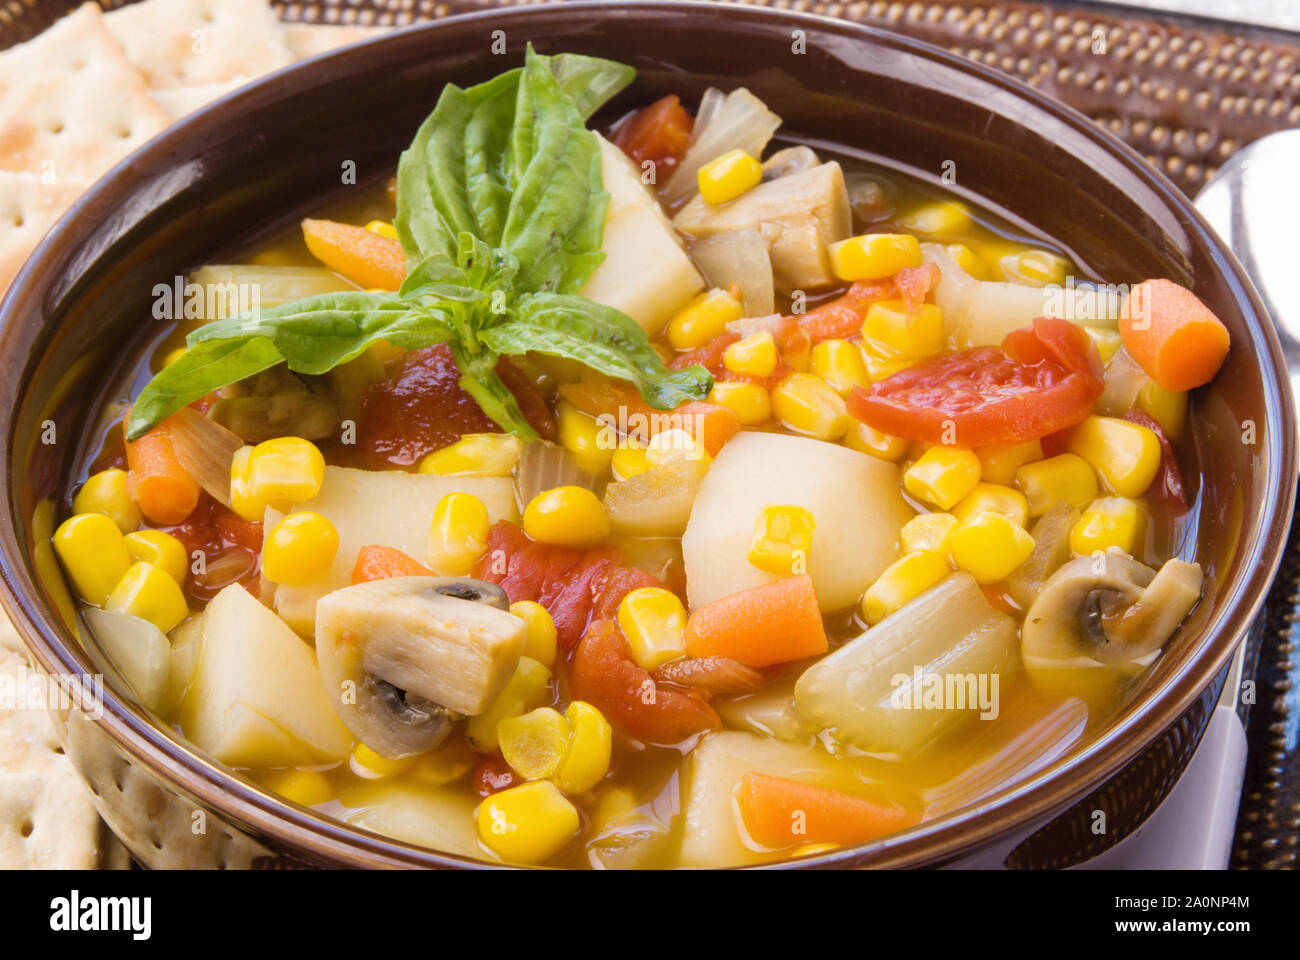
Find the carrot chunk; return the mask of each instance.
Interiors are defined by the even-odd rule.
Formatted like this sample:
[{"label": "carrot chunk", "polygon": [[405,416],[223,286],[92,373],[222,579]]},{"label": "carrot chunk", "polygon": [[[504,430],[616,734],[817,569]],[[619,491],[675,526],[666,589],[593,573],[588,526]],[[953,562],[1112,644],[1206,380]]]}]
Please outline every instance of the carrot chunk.
[{"label": "carrot chunk", "polygon": [[367,545],[360,548],[351,576],[351,584],[357,584],[391,578],[413,576],[434,576],[433,571],[403,552],[387,546],[379,545]]},{"label": "carrot chunk", "polygon": [[1137,285],[1130,292],[1121,309],[1119,327],[1123,342],[1129,354],[1156,383],[1167,390],[1185,391],[1209,382],[1221,367],[1230,347],[1230,336],[1225,326],[1204,303],[1189,290],[1168,280],[1152,279]]},{"label": "carrot chunk", "polygon": [[727,657],[754,667],[762,667],[822,654],[828,650],[828,642],[811,578],[805,574],[777,580],[723,597],[696,610],[690,615],[685,632],[686,651],[692,657]]},{"label": "carrot chunk", "polygon": [[578,382],[562,385],[560,394],[578,409],[594,417],[609,416],[616,427],[624,426],[645,443],[657,433],[670,429],[684,429],[704,446],[710,456],[715,456],[740,427],[739,417],[729,407],[705,401],[691,401],[668,411],[651,408],[633,385],[607,378],[588,376]]},{"label": "carrot chunk", "polygon": [[737,800],[746,829],[754,840],[766,846],[779,848],[812,843],[831,843],[845,846],[866,842],[896,831],[915,822],[915,815],[901,806],[886,805],[842,791],[751,771],[744,776],[739,787]]},{"label": "carrot chunk", "polygon": [[304,219],[302,223],[303,235],[309,251],[329,268],[366,289],[398,290],[405,277],[405,254],[399,242],[363,227],[326,220]]},{"label": "carrot chunk", "polygon": [[[200,486],[181,465],[175,454],[171,435],[174,419],[170,416],[135,441],[125,441],[125,450],[129,471],[127,481],[128,494],[135,499],[144,515],[152,522],[161,525],[176,525],[186,520],[199,503]],[[125,430],[129,412],[123,424]]]}]

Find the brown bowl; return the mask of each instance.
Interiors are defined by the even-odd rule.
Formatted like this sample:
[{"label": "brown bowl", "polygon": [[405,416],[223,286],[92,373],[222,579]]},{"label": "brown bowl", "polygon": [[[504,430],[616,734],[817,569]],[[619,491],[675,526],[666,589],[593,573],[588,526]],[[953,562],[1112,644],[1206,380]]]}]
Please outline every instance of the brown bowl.
[{"label": "brown bowl", "polygon": [[[0,519],[0,598],[42,670],[65,677],[97,672],[92,659],[64,627],[36,574],[32,513],[44,499],[59,500],[85,456],[92,413],[121,390],[119,360],[158,335],[145,319],[153,287],[345,191],[339,174],[350,160],[362,182],[386,174],[446,82],[477,83],[519,60],[526,41],[546,52],[577,51],[631,62],[640,72],[614,112],[674,91],[690,103],[709,85],[747,85],[786,119],[785,136],[878,161],[937,184],[945,170],[957,174],[949,189],[969,196],[1022,228],[1057,241],[1092,275],[1118,283],[1165,276],[1190,287],[1225,320],[1235,344],[1223,372],[1193,401],[1191,490],[1198,518],[1181,550],[1210,573],[1207,596],[1126,705],[1092,740],[1021,782],[1005,786],[979,803],[871,844],[799,861],[810,866],[901,866],[953,862],[1039,866],[1070,863],[1131,832],[1174,783],[1203,732],[1232,652],[1254,622],[1283,549],[1296,483],[1295,419],[1280,349],[1262,305],[1242,269],[1176,188],[1128,148],[1083,117],[1006,76],[904,37],[844,22],[746,7],[673,2],[625,5],[565,4],[475,14],[410,29],[281,71],[193,115],[147,144],[98,182],[50,234],[13,284],[0,310],[0,351],[8,368],[0,389],[0,431],[8,456],[0,485],[7,508]],[[72,705],[53,712],[68,754],[95,791],[103,817],[145,865],[232,865],[469,866],[467,861],[370,834],[267,794],[191,747],[110,686],[99,710]],[[1086,817],[1100,805],[1111,823],[1104,838],[1092,837]],[[510,44],[506,58],[490,52],[494,30]]]}]

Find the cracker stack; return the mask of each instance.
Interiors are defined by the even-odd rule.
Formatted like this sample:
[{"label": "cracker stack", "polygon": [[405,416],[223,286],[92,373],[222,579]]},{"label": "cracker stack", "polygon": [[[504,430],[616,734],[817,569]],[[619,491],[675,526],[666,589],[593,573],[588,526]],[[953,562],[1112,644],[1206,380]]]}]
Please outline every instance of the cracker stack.
[{"label": "cracker stack", "polygon": [[280,23],[265,0],[145,0],[105,14],[96,3],[87,2],[33,40],[0,53],[0,295],[50,227],[92,181],[175,120],[263,74],[295,62],[380,33],[383,28]]},{"label": "cracker stack", "polygon": [[[262,74],[382,32],[379,28],[280,24],[265,0],[146,0],[106,14],[89,1],[36,38],[0,54],[0,295],[49,229],[95,179],[174,120]],[[0,869],[35,867],[87,868],[125,865],[123,849],[100,823],[89,792],[58,745],[47,712],[41,705],[0,705]],[[0,684],[22,691],[32,676],[22,642],[0,612]]]}]

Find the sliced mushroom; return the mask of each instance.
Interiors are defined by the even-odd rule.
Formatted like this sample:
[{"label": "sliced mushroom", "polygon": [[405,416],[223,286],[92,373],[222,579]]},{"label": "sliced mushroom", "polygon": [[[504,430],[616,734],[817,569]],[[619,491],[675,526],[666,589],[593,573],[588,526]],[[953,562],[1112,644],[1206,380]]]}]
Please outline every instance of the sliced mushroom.
[{"label": "sliced mushroom", "polygon": [[778,152],[764,165],[765,181],[727,204],[712,206],[699,195],[686,204],[673,220],[675,228],[697,240],[725,232],[755,228],[768,246],[776,288],[784,293],[827,286],[837,282],[830,269],[828,246],[849,236],[851,223],[849,203],[842,169],[835,161],[808,166],[810,149],[792,148]]},{"label": "sliced mushroom", "polygon": [[1199,600],[1204,576],[1198,564],[1169,559],[1158,572],[1114,549],[1101,557],[1085,556],[1068,562],[1049,578],[1028,612],[1022,631],[1022,652],[1027,660],[1073,660],[1084,658],[1102,663],[1115,663],[1137,659],[1160,649]]},{"label": "sliced mushroom", "polygon": [[508,600],[499,585],[466,578],[404,577],[359,584],[333,591],[318,600],[316,611],[316,649],[321,676],[339,717],[356,737],[380,754],[394,758],[422,752],[442,742],[458,719],[483,712],[512,675],[523,647],[524,621],[508,612]]},{"label": "sliced mushroom", "polygon": [[337,404],[327,378],[298,375],[280,365],[220,390],[218,399],[207,412],[210,418],[247,442],[254,443],[289,435],[318,440],[333,433],[339,421]]}]

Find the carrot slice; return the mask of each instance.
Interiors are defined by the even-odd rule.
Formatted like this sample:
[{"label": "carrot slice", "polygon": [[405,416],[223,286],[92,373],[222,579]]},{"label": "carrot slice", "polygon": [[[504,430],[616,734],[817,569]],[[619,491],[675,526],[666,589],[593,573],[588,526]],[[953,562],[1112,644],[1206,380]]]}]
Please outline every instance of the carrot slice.
[{"label": "carrot slice", "polygon": [[831,843],[845,846],[866,842],[896,831],[916,821],[914,814],[899,806],[881,804],[860,796],[833,789],[751,771],[746,774],[739,785],[737,800],[746,829],[754,840],[766,846],[779,848],[812,843]]},{"label": "carrot slice", "polygon": [[433,571],[401,551],[382,545],[365,545],[360,548],[351,576],[351,584],[357,584],[391,578],[413,576],[434,576]]},{"label": "carrot slice", "polygon": [[1156,383],[1167,390],[1185,391],[1209,382],[1221,367],[1230,347],[1230,336],[1226,327],[1196,295],[1182,286],[1165,279],[1152,279],[1139,284],[1132,288],[1121,309],[1119,327],[1123,342],[1129,354]]},{"label": "carrot slice", "polygon": [[651,408],[633,385],[607,378],[588,376],[575,383],[563,385],[560,389],[561,395],[578,409],[594,417],[609,416],[617,428],[625,427],[643,441],[667,429],[684,429],[703,444],[710,456],[715,456],[740,427],[739,417],[731,408],[705,401],[692,401],[667,411]]},{"label": "carrot slice", "polygon": [[405,277],[405,254],[399,242],[363,227],[326,220],[304,219],[302,223],[303,235],[309,251],[329,268],[366,289],[398,290]]},{"label": "carrot slice", "polygon": [[690,615],[685,632],[686,652],[693,657],[727,657],[754,667],[762,667],[821,654],[829,649],[812,579],[805,574],[777,580],[723,597],[699,608]]},{"label": "carrot slice", "polygon": [[[197,506],[201,490],[199,484],[181,465],[175,454],[171,434],[175,422],[174,417],[168,417],[135,441],[124,442],[128,466],[127,491],[150,521],[160,525],[175,525],[184,522]],[[123,421],[124,433],[130,414]]]}]

